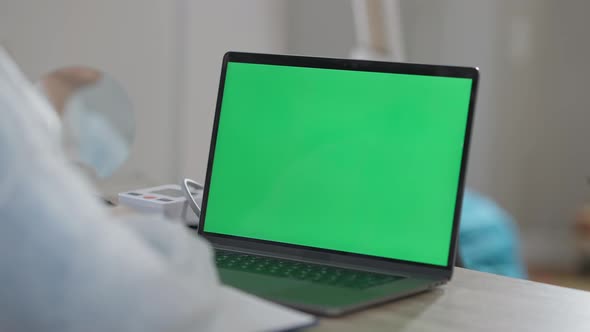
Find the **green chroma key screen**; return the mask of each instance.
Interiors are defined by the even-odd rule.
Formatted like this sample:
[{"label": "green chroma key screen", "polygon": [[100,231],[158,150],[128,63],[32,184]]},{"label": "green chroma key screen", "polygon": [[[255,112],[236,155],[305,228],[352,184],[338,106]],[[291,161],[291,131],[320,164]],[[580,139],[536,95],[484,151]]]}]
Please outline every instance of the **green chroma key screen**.
[{"label": "green chroma key screen", "polygon": [[448,259],[471,92],[472,79],[232,62],[228,62],[210,180],[204,232],[236,236],[444,266]]}]

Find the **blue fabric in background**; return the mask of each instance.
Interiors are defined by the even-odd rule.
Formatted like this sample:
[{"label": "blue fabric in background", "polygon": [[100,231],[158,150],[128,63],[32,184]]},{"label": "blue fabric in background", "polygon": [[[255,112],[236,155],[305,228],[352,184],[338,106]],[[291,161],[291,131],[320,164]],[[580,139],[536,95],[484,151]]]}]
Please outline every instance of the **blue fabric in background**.
[{"label": "blue fabric in background", "polygon": [[523,278],[527,277],[520,253],[520,248],[517,228],[511,216],[490,199],[483,196],[471,190],[466,190],[464,194],[459,234],[459,253],[465,268],[517,278]]}]

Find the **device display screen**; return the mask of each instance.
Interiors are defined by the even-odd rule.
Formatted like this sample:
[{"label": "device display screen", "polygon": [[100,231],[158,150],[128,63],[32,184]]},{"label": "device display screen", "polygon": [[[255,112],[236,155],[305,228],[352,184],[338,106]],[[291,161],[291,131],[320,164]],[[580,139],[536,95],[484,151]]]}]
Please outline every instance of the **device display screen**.
[{"label": "device display screen", "polygon": [[205,232],[279,242],[442,266],[447,265],[457,196],[472,84],[472,78],[460,78],[229,62],[227,67],[206,210]]}]

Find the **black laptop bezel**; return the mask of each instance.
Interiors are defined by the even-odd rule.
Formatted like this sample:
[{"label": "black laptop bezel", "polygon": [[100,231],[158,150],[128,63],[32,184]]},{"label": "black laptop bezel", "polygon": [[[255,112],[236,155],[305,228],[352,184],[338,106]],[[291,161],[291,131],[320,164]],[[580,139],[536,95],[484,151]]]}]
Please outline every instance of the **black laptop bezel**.
[{"label": "black laptop bezel", "polygon": [[[437,276],[451,278],[457,249],[457,241],[467,165],[478,82],[479,78],[478,68],[373,61],[299,56],[235,52],[227,52],[223,58],[213,129],[212,129],[208,163],[204,189],[198,233],[208,239],[215,245],[240,248],[257,252],[267,252],[288,257],[309,259],[332,263],[370,267],[377,269],[397,271],[402,270],[423,274],[429,274],[436,273]],[[450,244],[447,265],[443,266],[332,250],[235,236],[204,231],[206,220],[208,196],[214,161],[215,150],[224,90],[227,66],[229,62],[235,62],[346,70],[436,76],[466,78],[472,80],[472,86],[464,140],[462,159],[457,191],[456,203]]]}]

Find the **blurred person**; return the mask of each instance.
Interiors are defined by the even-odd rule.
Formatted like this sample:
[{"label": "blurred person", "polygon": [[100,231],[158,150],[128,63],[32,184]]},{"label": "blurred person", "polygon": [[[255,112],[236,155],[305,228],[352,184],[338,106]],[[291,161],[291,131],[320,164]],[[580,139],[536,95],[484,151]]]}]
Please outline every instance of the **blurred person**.
[{"label": "blurred person", "polygon": [[86,67],[66,67],[54,71],[44,76],[40,81],[38,85],[59,115],[62,123],[62,139],[66,156],[83,170],[93,180],[109,178],[127,159],[134,136],[135,129],[131,103],[122,87],[108,75],[94,69]]},{"label": "blurred person", "polygon": [[470,269],[517,278],[527,278],[526,269],[522,260],[520,250],[520,242],[516,224],[511,216],[491,199],[467,188],[464,193],[459,234],[459,256],[463,267]]},{"label": "blurred person", "polygon": [[59,138],[59,121],[56,114],[42,97],[36,92],[0,47],[0,323],[0,331],[206,331],[212,326],[218,304],[216,299],[220,286],[214,269],[210,247],[201,239],[189,233],[183,226],[154,217],[116,218],[97,200],[90,185],[64,157]]}]

